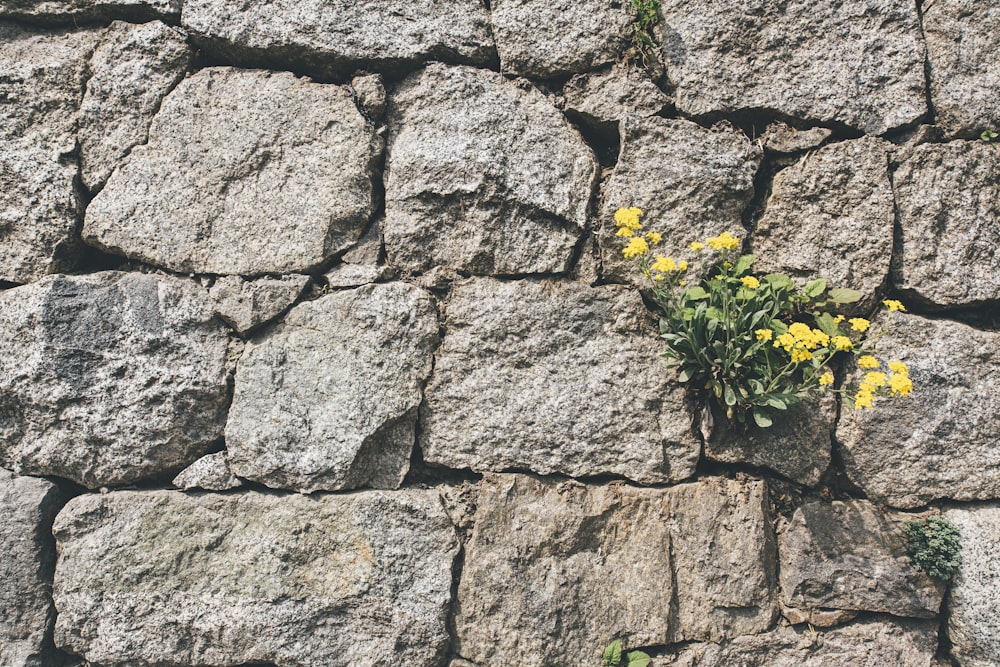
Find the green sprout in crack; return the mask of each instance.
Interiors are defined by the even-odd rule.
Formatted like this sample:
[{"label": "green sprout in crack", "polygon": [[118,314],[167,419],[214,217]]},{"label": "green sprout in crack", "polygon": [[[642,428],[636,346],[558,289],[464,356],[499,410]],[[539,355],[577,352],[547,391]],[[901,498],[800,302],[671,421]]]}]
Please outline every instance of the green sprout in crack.
[{"label": "green sprout in crack", "polygon": [[628,54],[631,59],[639,60],[646,64],[648,56],[655,50],[656,46],[653,36],[653,28],[658,23],[660,4],[660,0],[630,0],[636,13],[636,18],[632,25],[632,42]]}]

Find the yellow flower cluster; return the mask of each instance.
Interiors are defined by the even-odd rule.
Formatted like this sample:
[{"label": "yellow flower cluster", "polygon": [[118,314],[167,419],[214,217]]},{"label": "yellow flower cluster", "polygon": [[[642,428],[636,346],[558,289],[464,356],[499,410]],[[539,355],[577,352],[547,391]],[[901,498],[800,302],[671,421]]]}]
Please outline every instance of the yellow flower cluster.
[{"label": "yellow flower cluster", "polygon": [[874,370],[880,367],[879,361],[870,355],[864,355],[858,358],[858,367],[864,370],[870,370],[865,375],[854,398],[854,407],[860,409],[873,408],[874,402],[880,391],[887,387],[889,392],[893,396],[907,396],[913,391],[913,384],[909,377],[909,369],[905,363],[898,361],[890,361],[887,365],[891,375],[887,376],[885,372]]},{"label": "yellow flower cluster", "polygon": [[724,250],[730,251],[735,250],[739,247],[740,243],[739,239],[731,234],[727,231],[716,237],[711,237],[705,240],[711,249],[719,251]]},{"label": "yellow flower cluster", "polygon": [[883,305],[891,311],[896,312],[907,312],[901,301],[887,299],[882,301]]},{"label": "yellow flower cluster", "polygon": [[797,322],[789,326],[787,332],[777,337],[773,344],[777,348],[781,348],[791,355],[791,362],[796,363],[809,360],[813,358],[812,350],[827,346],[830,342],[830,337],[819,329],[811,329],[803,323]]},{"label": "yellow flower cluster", "polygon": [[615,222],[619,228],[618,235],[623,236],[631,236],[642,227],[639,221],[639,217],[643,215],[642,210],[636,207],[631,207],[618,209],[614,215]]},{"label": "yellow flower cluster", "polygon": [[686,271],[688,267],[688,262],[683,260],[678,263],[673,258],[657,255],[655,261],[650,268],[654,271],[657,271],[663,273],[679,271]]},{"label": "yellow flower cluster", "polygon": [[627,246],[623,249],[622,253],[626,259],[630,259],[646,253],[649,251],[649,246],[645,238],[638,236],[632,236]]},{"label": "yellow flower cluster", "polygon": [[638,218],[643,215],[643,211],[637,207],[619,208],[614,215],[615,222],[618,229],[615,235],[631,239],[622,252],[626,259],[631,259],[646,254],[649,250],[649,246],[659,244],[662,240],[662,235],[654,230],[642,236],[636,233],[643,227]]},{"label": "yellow flower cluster", "polygon": [[741,279],[742,284],[747,288],[753,290],[757,289],[760,285],[760,281],[756,278],[752,276],[746,276]]}]

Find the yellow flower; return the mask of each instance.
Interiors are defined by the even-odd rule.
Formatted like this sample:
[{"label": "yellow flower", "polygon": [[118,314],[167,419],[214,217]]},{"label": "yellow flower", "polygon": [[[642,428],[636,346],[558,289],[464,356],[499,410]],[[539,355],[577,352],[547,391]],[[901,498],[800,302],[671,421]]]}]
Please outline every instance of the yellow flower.
[{"label": "yellow flower", "polygon": [[854,408],[859,409],[867,408],[869,409],[873,408],[874,394],[874,390],[869,386],[863,384],[860,388],[854,399]]},{"label": "yellow flower", "polygon": [[851,318],[849,321],[851,325],[852,330],[860,332],[865,332],[870,326],[869,320],[862,318]]},{"label": "yellow flower", "polygon": [[858,358],[857,363],[858,368],[863,369],[874,369],[879,367],[879,363],[875,357],[871,355],[863,355]]},{"label": "yellow flower", "polygon": [[893,300],[887,299],[882,302],[890,311],[900,311],[905,312],[906,310],[902,303],[897,300]]},{"label": "yellow flower", "polygon": [[822,375],[820,376],[818,381],[820,386],[828,386],[834,384],[834,376],[831,371],[827,371]]},{"label": "yellow flower", "polygon": [[695,241],[690,244],[690,250],[697,252],[702,250],[705,248],[705,244],[701,242]]},{"label": "yellow flower", "polygon": [[849,338],[845,336],[834,336],[830,341],[830,343],[836,351],[849,351],[853,349],[853,341]]},{"label": "yellow flower", "polygon": [[653,245],[660,243],[662,240],[662,235],[656,232],[649,232],[646,236],[650,243],[655,244]]},{"label": "yellow flower", "polygon": [[656,259],[651,268],[653,270],[665,273],[678,270],[675,261],[671,258],[657,255]]},{"label": "yellow flower", "polygon": [[898,361],[889,361],[888,366],[889,370],[896,374],[904,376],[908,376],[908,367],[905,363]]},{"label": "yellow flower", "polygon": [[795,337],[790,333],[787,332],[778,336],[773,345],[775,348],[780,347],[784,348],[786,352],[791,350],[791,348],[795,345],[796,341]]},{"label": "yellow flower", "polygon": [[649,247],[645,239],[641,237],[632,237],[628,245],[622,250],[623,254],[626,259],[631,259],[635,257],[646,253],[649,251]]},{"label": "yellow flower", "polygon": [[822,331],[818,329],[812,329],[812,341],[815,346],[827,346],[830,341],[830,337]]},{"label": "yellow flower", "polygon": [[792,335],[797,341],[807,340],[811,339],[811,329],[806,325],[799,322],[795,322],[788,327],[788,333]]},{"label": "yellow flower", "polygon": [[757,289],[760,285],[760,281],[756,278],[752,276],[746,276],[741,279],[742,284],[749,289]]},{"label": "yellow flower", "polygon": [[834,322],[838,324],[844,321],[845,317],[844,315],[840,314],[839,314],[834,317]]},{"label": "yellow flower", "polygon": [[795,347],[791,353],[791,362],[796,363],[811,360],[813,356],[812,352],[800,347]]},{"label": "yellow flower", "polygon": [[726,231],[716,237],[711,237],[706,240],[710,248],[714,250],[734,250],[739,247],[739,239]]},{"label": "yellow flower", "polygon": [[687,281],[685,280],[681,280],[679,283],[680,287],[681,285],[682,287],[687,285]]},{"label": "yellow flower", "polygon": [[881,387],[886,385],[886,374],[881,372],[867,372],[862,383],[876,387]]},{"label": "yellow flower", "polygon": [[773,330],[769,329],[759,329],[754,332],[756,337],[760,341],[768,341],[772,339],[773,334]]},{"label": "yellow flower", "polygon": [[627,227],[620,227],[616,233],[617,236],[624,237],[628,238],[633,236],[634,234],[633,230]]},{"label": "yellow flower", "polygon": [[636,207],[620,208],[615,212],[614,217],[617,226],[627,228],[634,231],[640,229],[639,217],[643,214],[642,210]]},{"label": "yellow flower", "polygon": [[898,396],[907,396],[912,392],[913,386],[912,381],[904,374],[894,374],[889,379],[889,386],[893,395]]},{"label": "yellow flower", "polygon": [[685,271],[687,270],[689,265],[687,261],[686,260],[682,260],[679,264],[679,270],[681,271]]}]

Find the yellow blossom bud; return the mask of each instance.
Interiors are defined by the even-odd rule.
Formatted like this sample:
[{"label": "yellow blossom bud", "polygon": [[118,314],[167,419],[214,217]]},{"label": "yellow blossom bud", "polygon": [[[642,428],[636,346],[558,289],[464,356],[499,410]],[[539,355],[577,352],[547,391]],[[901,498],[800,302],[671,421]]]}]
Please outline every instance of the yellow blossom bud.
[{"label": "yellow blossom bud", "polygon": [[879,363],[875,357],[871,355],[862,355],[857,359],[857,364],[860,369],[874,369],[879,367]]},{"label": "yellow blossom bud", "polygon": [[690,249],[695,252],[699,252],[705,248],[705,244],[701,242],[695,241],[690,244]]},{"label": "yellow blossom bud", "polygon": [[757,340],[762,341],[768,341],[772,339],[773,334],[773,330],[769,329],[759,329],[754,331]]},{"label": "yellow blossom bud", "polygon": [[649,232],[646,236],[649,242],[654,245],[660,243],[662,240],[662,235],[656,232]]},{"label": "yellow blossom bud", "polygon": [[885,305],[890,311],[894,311],[898,312],[900,311],[905,312],[906,310],[902,303],[897,300],[893,300],[887,299],[882,301],[883,305]]},{"label": "yellow blossom bud", "polygon": [[908,376],[908,367],[905,363],[898,361],[889,361],[888,366],[889,370],[896,374],[904,376]]},{"label": "yellow blossom bud", "polygon": [[852,330],[860,332],[866,332],[870,326],[869,320],[862,318],[851,318],[849,321],[851,325]]},{"label": "yellow blossom bud", "polygon": [[656,259],[651,268],[656,271],[664,273],[678,270],[677,269],[677,265],[672,258],[657,255]]},{"label": "yellow blossom bud", "polygon": [[881,372],[867,372],[863,382],[874,387],[881,387],[886,385],[886,374]]},{"label": "yellow blossom bud", "polygon": [[741,279],[742,284],[747,288],[753,290],[757,289],[760,285],[760,281],[756,278],[752,276],[746,276]]},{"label": "yellow blossom bud", "polygon": [[681,271],[685,271],[687,270],[689,265],[687,261],[686,260],[682,260],[679,264],[679,270]]},{"label": "yellow blossom bud", "polygon": [[819,377],[818,382],[820,386],[828,386],[834,384],[834,376],[832,372],[827,371]]},{"label": "yellow blossom bud", "polygon": [[620,227],[616,233],[617,236],[629,238],[634,236],[634,232],[630,228],[626,227]]},{"label": "yellow blossom bud", "polygon": [[837,351],[849,351],[853,349],[853,341],[849,338],[845,336],[833,336],[830,341],[830,345]]},{"label": "yellow blossom bud", "polygon": [[644,238],[636,236],[631,238],[629,244],[622,250],[623,254],[626,259],[630,259],[646,253],[650,250],[648,244]]},{"label": "yellow blossom bud", "polygon": [[913,386],[912,381],[904,374],[895,374],[889,378],[889,386],[893,395],[906,397],[912,392]]}]

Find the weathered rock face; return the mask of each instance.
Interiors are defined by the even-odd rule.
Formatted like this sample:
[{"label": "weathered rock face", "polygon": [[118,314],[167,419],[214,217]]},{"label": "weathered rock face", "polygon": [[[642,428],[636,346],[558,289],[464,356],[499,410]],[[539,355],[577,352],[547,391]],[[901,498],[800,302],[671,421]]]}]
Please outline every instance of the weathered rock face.
[{"label": "weathered rock face", "polygon": [[696,644],[657,660],[657,664],[663,664],[672,667],[734,667],[844,667],[848,665],[877,665],[881,667],[931,667],[938,642],[935,623],[931,622],[887,620],[853,624],[849,626],[817,633],[785,626],[765,634],[738,638],[726,646],[715,644]]},{"label": "weathered rock face", "polygon": [[634,269],[621,258],[621,239],[614,236],[613,214],[617,208],[635,206],[645,211],[642,221],[646,229],[660,232],[671,247],[663,246],[663,252],[674,257],[691,242],[726,231],[740,235],[742,212],[754,195],[753,180],[762,156],[760,149],[738,130],[725,127],[708,130],[688,121],[652,117],[641,119],[628,119],[621,123],[621,153],[614,171],[603,187],[602,219],[606,222],[602,239],[605,275],[624,279],[634,274]]},{"label": "weathered rock face", "polygon": [[529,86],[518,86],[486,70],[433,65],[403,81],[391,99],[389,114],[390,139],[387,157],[385,243],[391,264],[421,272],[437,264],[478,274],[513,274],[566,272],[575,246],[586,223],[587,208],[598,170],[593,154],[579,134],[541,93]]},{"label": "weathered rock face", "polygon": [[290,275],[279,278],[262,278],[254,280],[245,280],[237,276],[226,276],[216,281],[208,292],[214,301],[216,313],[239,333],[243,334],[275,318],[293,303],[303,292],[310,281],[309,275]]},{"label": "weathered rock face", "polygon": [[111,18],[115,18],[138,22],[161,18],[176,21],[180,15],[182,0],[0,0],[0,18],[10,18],[28,22],[65,25],[104,20]]},{"label": "weathered rock face", "polygon": [[358,67],[381,71],[414,65],[423,60],[440,60],[483,65],[495,58],[487,11],[479,0],[405,0],[392,2],[343,0],[254,0],[235,4],[226,0],[184,0],[182,24],[202,48],[228,61],[252,65],[279,63],[325,77],[345,74]]},{"label": "weathered rock face", "polygon": [[995,435],[1000,424],[1000,407],[995,389],[995,379],[1000,371],[1000,334],[976,330],[964,324],[895,313],[888,333],[878,344],[880,358],[900,360],[908,364],[914,388],[910,397],[879,401],[873,410],[842,409],[837,435],[848,476],[865,491],[869,499],[897,507],[914,508],[940,498],[971,500],[1000,498],[1000,450]]},{"label": "weathered rock face", "polygon": [[894,279],[898,288],[921,300],[940,306],[970,305],[1000,298],[1000,257],[996,251],[1000,224],[1000,149],[978,142],[956,141],[945,144],[926,144],[917,147],[895,172],[894,182],[901,232],[901,251],[894,267]]},{"label": "weathered rock face", "polygon": [[438,324],[433,301],[428,293],[404,283],[390,283],[334,293],[295,307],[274,331],[248,345],[236,371],[234,398],[226,431],[231,470],[239,476],[277,488],[287,488],[305,492],[363,487],[398,488],[409,467],[422,384],[430,373],[433,351],[438,341]]},{"label": "weathered rock face", "polygon": [[502,71],[512,74],[540,78],[547,78],[591,70],[602,65],[618,60],[629,43],[634,12],[630,2],[610,2],[603,0],[495,0],[491,5],[491,19]]},{"label": "weathered rock face", "polygon": [[930,93],[938,126],[949,136],[956,137],[977,138],[981,131],[1000,127],[1000,75],[996,72],[997,54],[1000,50],[1000,35],[992,28],[1000,19],[1000,6],[968,0],[944,0],[923,6],[923,27],[926,41],[929,64]]},{"label": "weathered rock face", "polygon": [[940,609],[944,588],[919,569],[910,564],[905,554],[905,537],[903,526],[913,515],[883,512],[876,505],[863,501],[808,502],[797,510],[786,530],[779,535],[781,599],[785,605],[804,612],[826,608],[888,613],[903,617],[935,618]]},{"label": "weathered rock face", "polygon": [[579,283],[550,281],[474,279],[455,285],[447,305],[446,331],[422,411],[422,451],[427,462],[482,471],[524,469],[543,474],[556,472],[577,476],[616,474],[644,483],[681,480],[693,473],[701,448],[691,429],[692,418],[682,390],[656,364],[659,347],[655,334],[645,325],[646,316],[638,293],[616,286],[591,288]]},{"label": "weathered rock face", "polygon": [[649,77],[645,71],[637,67],[615,66],[606,70],[574,76],[562,89],[566,111],[581,118],[589,125],[602,129],[608,129],[627,115],[653,116],[664,110],[672,101]]},{"label": "weathered rock face", "polygon": [[81,159],[81,180],[91,191],[102,185],[120,160],[136,145],[146,141],[150,122],[167,93],[181,80],[190,64],[191,56],[184,34],[159,22],[152,22],[138,26],[116,21],[102,34],[101,41],[90,59],[91,76],[88,80],[80,111],[79,135]]},{"label": "weathered rock face", "polygon": [[886,143],[872,136],[830,145],[809,154],[796,164],[776,174],[765,212],[757,224],[753,237],[753,250],[759,259],[755,269],[760,272],[782,272],[804,282],[809,279],[824,277],[831,288],[849,288],[861,291],[865,296],[853,308],[858,312],[869,311],[889,273],[893,244],[894,206],[892,187],[889,179]]},{"label": "weathered rock face", "polygon": [[620,637],[629,646],[653,645],[689,639],[717,639],[765,629],[773,617],[772,580],[765,564],[773,552],[769,520],[763,507],[766,493],[762,482],[743,483],[716,478],[663,490],[640,489],[615,485],[587,486],[572,482],[545,481],[522,475],[487,475],[483,480],[472,538],[467,548],[456,622],[458,653],[477,664],[524,664],[577,665],[592,664],[609,640]]},{"label": "weathered rock face", "polygon": [[660,25],[664,36],[663,52],[671,82],[675,85],[677,110],[697,117],[761,110],[812,123],[844,125],[874,136],[913,123],[926,114],[924,67],[925,51],[917,13],[909,0],[796,0],[778,5],[761,0],[751,0],[735,12],[730,5],[712,0],[665,0],[662,4]]},{"label": "weathered rock face", "polygon": [[45,667],[51,645],[51,629],[54,613],[50,596],[51,572],[55,559],[55,547],[50,535],[51,524],[64,499],[63,495],[53,483],[40,479],[16,476],[0,468],[0,512],[4,518],[0,523],[0,567],[5,574],[0,580],[0,663],[8,667]]},{"label": "weathered rock face", "polygon": [[818,127],[807,130],[798,130],[783,122],[775,122],[768,125],[761,137],[765,151],[782,155],[792,154],[816,148],[832,135],[832,130],[825,128]]},{"label": "weathered rock face", "polygon": [[83,276],[50,276],[34,284],[0,292],[0,330],[7,332],[0,347],[0,463],[18,473],[63,476],[89,487],[125,484],[183,467],[198,458],[222,433],[228,399],[225,364],[228,339],[222,326],[215,321],[205,292],[188,281],[150,275],[109,272]]},{"label": "weathered rock face", "polygon": [[218,452],[204,456],[180,472],[172,481],[173,486],[183,490],[200,489],[211,491],[223,491],[241,487],[243,483],[233,475],[229,468],[226,452]]},{"label": "weathered rock face", "polygon": [[287,73],[209,67],[186,79],[165,99],[150,128],[148,144],[135,147],[87,209],[83,239],[105,250],[182,272],[258,275],[311,269],[357,241],[375,206],[372,180],[381,142],[343,87],[311,83]]},{"label": "weathered rock face", "polygon": [[89,495],[76,498],[57,517],[53,531],[60,546],[53,593],[59,613],[56,626],[56,645],[98,664],[161,665],[227,665],[268,662],[283,667],[304,667],[320,664],[401,664],[430,667],[441,663],[448,640],[445,619],[451,596],[451,567],[459,545],[437,493],[416,491],[314,497],[265,495],[260,493],[188,495],[170,490]]},{"label": "weathered rock face", "polygon": [[1000,624],[996,612],[1000,595],[1000,562],[996,557],[1000,544],[1000,508],[994,505],[951,509],[945,512],[945,517],[954,523],[960,533],[962,564],[950,587],[947,604],[948,613],[947,630],[952,647],[952,655],[964,667],[989,667],[1000,662]]}]

